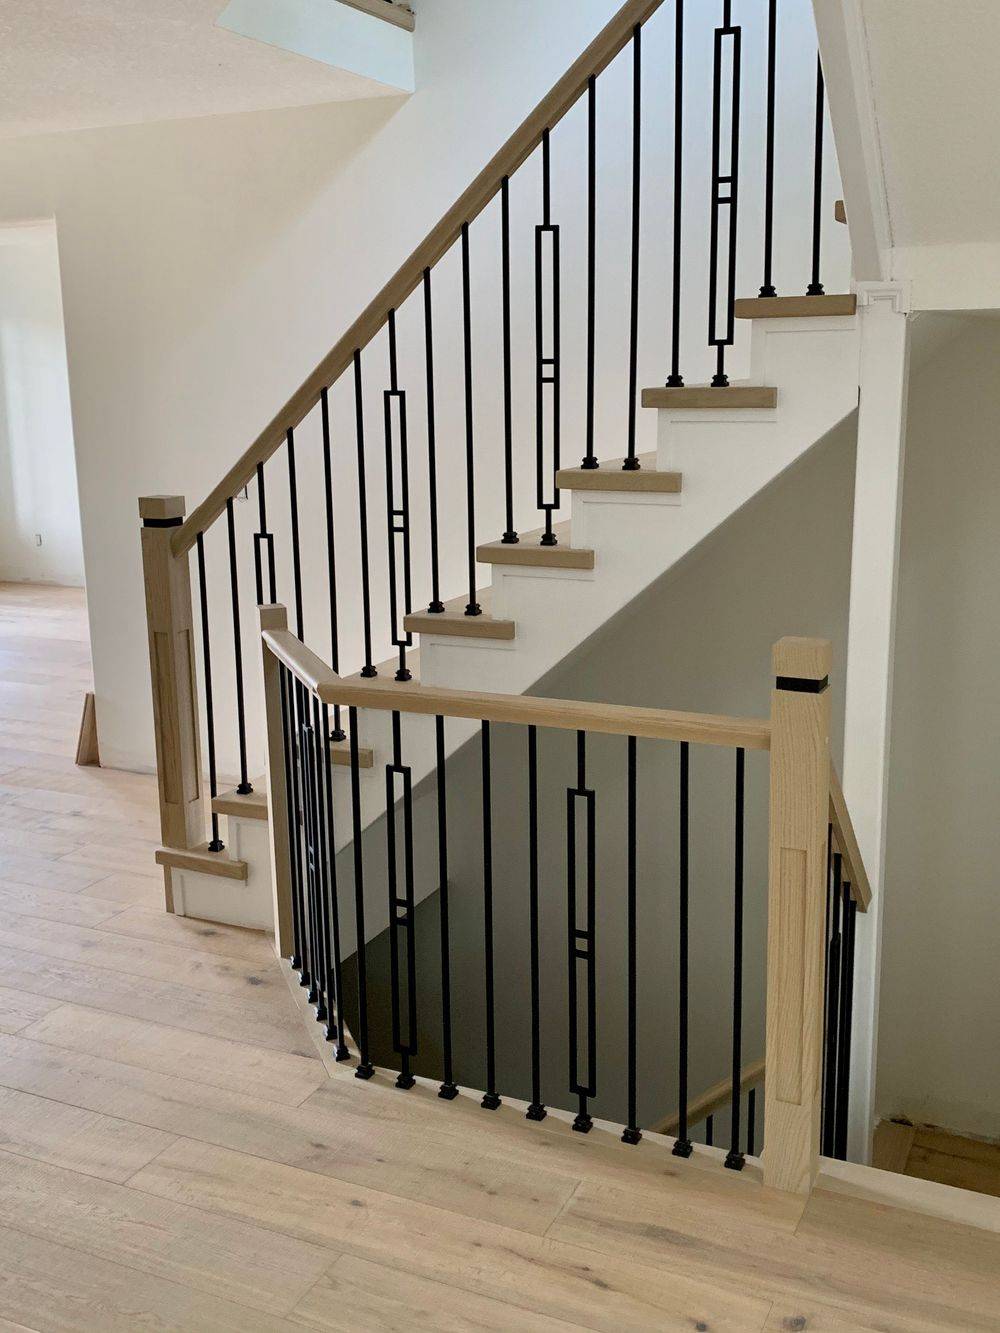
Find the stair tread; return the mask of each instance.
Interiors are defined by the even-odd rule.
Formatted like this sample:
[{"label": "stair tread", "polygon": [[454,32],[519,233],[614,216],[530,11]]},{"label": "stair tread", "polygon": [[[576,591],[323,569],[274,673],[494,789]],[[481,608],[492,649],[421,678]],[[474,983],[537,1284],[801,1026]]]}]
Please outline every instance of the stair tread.
[{"label": "stair tread", "polygon": [[595,564],[594,550],[571,547],[571,523],[565,522],[553,525],[553,532],[557,540],[557,546],[542,546],[543,527],[520,535],[518,543],[506,544],[499,540],[477,547],[477,559],[479,563],[554,568],[593,569]]},{"label": "stair tread", "polygon": [[575,490],[651,492],[669,494],[681,493],[682,479],[680,472],[658,471],[656,452],[638,455],[639,470],[623,471],[623,458],[603,462],[599,469],[568,468],[557,472],[556,484],[560,489]]},{"label": "stair tread", "polygon": [[735,301],[735,317],[741,319],[826,317],[833,316],[852,316],[856,313],[857,298],[855,293],[801,296],[742,298]]},{"label": "stair tread", "polygon": [[268,799],[262,778],[252,784],[254,789],[250,794],[241,794],[235,789],[219,793],[212,802],[212,813],[229,816],[261,820],[268,819]]},{"label": "stair tread", "polygon": [[206,843],[194,849],[180,849],[165,847],[158,848],[155,854],[156,864],[177,869],[188,870],[243,881],[247,879],[248,871],[247,862],[232,858],[225,852],[210,852]]},{"label": "stair tread", "polygon": [[482,638],[497,640],[512,640],[515,636],[515,621],[494,618],[489,612],[490,589],[483,589],[476,592],[477,602],[483,608],[480,616],[469,616],[464,613],[468,602],[467,596],[461,596],[446,602],[444,612],[432,613],[425,610],[408,614],[404,621],[404,628],[408,631],[420,633]]},{"label": "stair tread", "polygon": [[673,388],[661,386],[644,389],[642,393],[642,407],[662,409],[716,410],[769,409],[777,406],[777,389],[771,386],[732,384],[727,387],[721,388],[708,385],[696,385]]}]

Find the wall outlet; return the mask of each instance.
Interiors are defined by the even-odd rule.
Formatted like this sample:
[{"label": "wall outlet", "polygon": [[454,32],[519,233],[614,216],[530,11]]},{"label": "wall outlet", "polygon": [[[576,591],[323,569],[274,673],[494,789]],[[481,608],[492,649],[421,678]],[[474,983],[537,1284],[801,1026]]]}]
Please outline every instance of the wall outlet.
[{"label": "wall outlet", "polygon": [[35,533],[35,544],[37,547],[41,547],[43,543],[42,535],[39,533]]}]

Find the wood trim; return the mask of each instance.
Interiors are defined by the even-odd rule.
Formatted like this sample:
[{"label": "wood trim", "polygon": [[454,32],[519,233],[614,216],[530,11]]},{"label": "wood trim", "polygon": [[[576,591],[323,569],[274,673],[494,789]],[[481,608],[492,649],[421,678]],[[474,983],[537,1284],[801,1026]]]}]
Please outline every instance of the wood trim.
[{"label": "wood trim", "polygon": [[658,470],[656,452],[647,454],[639,455],[640,469],[627,471],[622,468],[623,459],[604,461],[598,469],[569,468],[560,470],[556,475],[556,488],[573,491],[629,492],[679,494],[682,489],[682,473]]},{"label": "wood trim", "polygon": [[846,210],[845,201],[841,199],[835,200],[834,211],[835,221],[846,226],[848,221]]},{"label": "wood trim", "polygon": [[342,3],[361,12],[411,32],[415,31],[415,15],[412,10],[394,2],[388,4],[386,0],[341,0]]},{"label": "wood trim", "polygon": [[[729,1077],[710,1087],[688,1106],[688,1124],[693,1127],[731,1102],[733,1080]],[[766,1062],[762,1059],[744,1067],[741,1076],[740,1090],[744,1092],[763,1083],[765,1078]],[[651,1127],[651,1132],[674,1136],[680,1124],[680,1112],[676,1112]]]},{"label": "wood trim", "polygon": [[877,1126],[873,1138],[872,1166],[876,1169],[904,1174],[916,1134],[914,1125],[882,1120]]},{"label": "wood trim", "polygon": [[775,387],[751,385],[732,385],[725,388],[706,386],[691,386],[671,388],[661,386],[644,389],[642,393],[642,407],[647,408],[679,410],[721,410],[772,409],[777,406],[778,391]]},{"label": "wood trim", "polygon": [[857,903],[859,912],[867,912],[873,897],[872,890],[857,841],[855,832],[842,789],[840,779],[835,767],[831,763],[829,817],[833,830],[835,844],[843,859],[845,878],[850,882],[852,899]]},{"label": "wood trim", "polygon": [[211,811],[218,815],[263,821],[268,820],[268,799],[267,792],[258,788],[249,794],[241,794],[234,790],[219,794],[211,803]]},{"label": "wood trim", "polygon": [[97,729],[95,696],[93,692],[86,692],[84,701],[75,760],[76,766],[101,766],[100,761]]},{"label": "wood trim", "polygon": [[192,548],[200,531],[206,530],[225,509],[226,501],[251,480],[258,464],[266,461],[319,400],[322,390],[330,387],[351,364],[356,349],[363,349],[381,329],[391,309],[398,309],[420,283],[425,269],[433,267],[459,238],[463,224],[473,222],[499,192],[503,178],[511,176],[540,143],[544,130],[554,128],[587,89],[590,77],[599,75],[628,43],[636,26],[644,23],[658,9],[664,0],[626,0],[611,20],[502,147],[288,401],[201,504],[194,509],[185,523],[172,534],[171,548],[178,557]]},{"label": "wood trim", "polygon": [[843,317],[856,315],[857,296],[853,293],[810,296],[799,296],[737,299],[734,305],[735,318],[740,319]]},{"label": "wood trim", "polygon": [[222,853],[212,853],[207,850],[207,843],[200,847],[186,850],[162,847],[155,852],[155,862],[161,866],[207,874],[219,877],[242,881],[246,881],[248,874],[247,862],[233,859]]}]

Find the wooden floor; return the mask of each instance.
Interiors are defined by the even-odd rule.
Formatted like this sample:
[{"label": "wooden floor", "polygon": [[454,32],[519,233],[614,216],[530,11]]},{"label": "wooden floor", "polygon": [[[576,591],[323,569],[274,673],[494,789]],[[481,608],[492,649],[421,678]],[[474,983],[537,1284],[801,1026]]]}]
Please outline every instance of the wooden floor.
[{"label": "wooden floor", "polygon": [[985,1142],[954,1134],[933,1125],[917,1125],[885,1121],[876,1129],[874,1161],[880,1167],[917,1179],[940,1182],[962,1189],[1000,1198],[1000,1144]]},{"label": "wooden floor", "polygon": [[939,1203],[964,1217],[964,1194],[882,1173],[864,1173],[872,1199],[860,1198],[848,1171],[831,1169],[808,1204],[764,1190],[752,1164],[742,1177],[724,1170],[712,1149],[682,1163],[662,1139],[627,1148],[601,1126],[584,1139],[557,1116],[534,1127],[512,1105],[490,1115],[466,1097],[445,1105],[426,1087],[398,1093],[384,1075],[360,1085],[346,1068],[328,1070],[267,942],[250,933],[164,916],[152,853],[156,838],[152,782],[143,777],[74,768],[72,758],[88,665],[80,595],[4,586],[0,595],[0,1330],[472,1330],[861,1330],[1000,1329],[1000,1221],[984,1215],[984,1229],[885,1204],[894,1189],[923,1209],[915,1190],[941,1190]]}]

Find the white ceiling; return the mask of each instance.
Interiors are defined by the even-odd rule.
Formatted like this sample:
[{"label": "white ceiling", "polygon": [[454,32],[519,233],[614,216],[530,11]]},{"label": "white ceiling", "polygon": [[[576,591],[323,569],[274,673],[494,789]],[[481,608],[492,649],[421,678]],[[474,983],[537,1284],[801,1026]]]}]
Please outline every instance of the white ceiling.
[{"label": "white ceiling", "polygon": [[1000,140],[1000,98],[997,91],[1000,63],[1000,0],[861,0],[870,49],[874,97],[884,160],[894,244],[907,245],[1000,240],[1000,171],[997,166]]},{"label": "white ceiling", "polygon": [[47,132],[304,105],[386,95],[394,91],[367,78],[243,37],[215,25],[226,0],[0,0],[0,138]]}]

